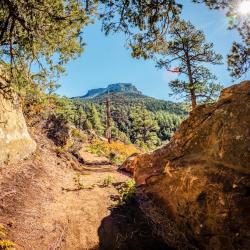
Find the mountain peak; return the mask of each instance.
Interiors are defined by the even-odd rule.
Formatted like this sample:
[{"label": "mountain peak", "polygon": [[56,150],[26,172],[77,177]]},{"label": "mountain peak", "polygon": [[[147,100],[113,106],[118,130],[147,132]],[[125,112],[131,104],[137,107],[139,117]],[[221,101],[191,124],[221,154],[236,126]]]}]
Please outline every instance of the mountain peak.
[{"label": "mountain peak", "polygon": [[110,93],[130,93],[137,94],[141,95],[142,93],[131,83],[114,83],[116,84],[111,84],[106,87],[107,88],[102,88],[92,89],[87,92],[87,94],[79,98],[82,98],[87,99],[96,97],[102,95]]}]

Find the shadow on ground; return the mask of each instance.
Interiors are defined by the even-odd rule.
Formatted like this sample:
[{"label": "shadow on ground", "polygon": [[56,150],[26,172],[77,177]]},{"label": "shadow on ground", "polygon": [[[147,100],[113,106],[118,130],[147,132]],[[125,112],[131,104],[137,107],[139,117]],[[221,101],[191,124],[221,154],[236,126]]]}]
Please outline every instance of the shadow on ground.
[{"label": "shadow on ground", "polygon": [[111,214],[103,219],[100,226],[98,230],[100,245],[99,250],[114,250],[116,249],[123,250],[173,250],[165,244],[162,239],[153,234],[152,229],[150,223],[141,211],[139,205],[135,199],[127,204],[126,204],[115,207],[111,209]]}]

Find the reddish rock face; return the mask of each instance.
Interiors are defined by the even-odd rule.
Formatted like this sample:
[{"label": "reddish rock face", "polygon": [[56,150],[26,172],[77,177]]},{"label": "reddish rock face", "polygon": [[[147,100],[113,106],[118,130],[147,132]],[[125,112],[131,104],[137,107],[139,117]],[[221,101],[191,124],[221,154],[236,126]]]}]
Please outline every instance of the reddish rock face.
[{"label": "reddish rock face", "polygon": [[135,154],[127,158],[123,164],[119,167],[119,170],[124,171],[128,173],[133,175],[133,173],[134,173],[137,162],[137,160],[139,157],[139,155],[137,154]]},{"label": "reddish rock face", "polygon": [[245,81],[240,84],[224,89],[217,103],[202,105],[190,113],[190,117],[183,122],[169,144],[151,154],[140,155],[134,161],[134,166],[130,165],[130,169],[134,169],[134,177],[146,197],[142,206],[146,213],[154,222],[158,231],[169,245],[183,249],[191,248],[202,249],[249,249],[250,243],[250,123],[250,81]]}]

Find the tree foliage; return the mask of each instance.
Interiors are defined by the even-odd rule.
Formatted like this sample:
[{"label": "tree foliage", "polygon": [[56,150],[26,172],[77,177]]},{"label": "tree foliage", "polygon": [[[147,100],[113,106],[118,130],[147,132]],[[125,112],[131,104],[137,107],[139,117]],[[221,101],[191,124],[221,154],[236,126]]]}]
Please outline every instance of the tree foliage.
[{"label": "tree foliage", "polygon": [[83,49],[82,28],[94,20],[98,8],[99,16],[103,23],[103,28],[106,34],[120,31],[130,36],[130,42],[135,41],[151,47],[162,33],[166,33],[169,24],[177,18],[182,6],[178,4],[173,0],[166,0],[156,1],[152,0],[142,1],[116,0],[56,0],[52,1],[44,0],[22,0],[18,1],[12,0],[0,0],[0,56],[5,63],[10,63],[12,67],[16,67],[21,73],[23,67],[28,67],[29,70],[36,68],[36,74],[32,75],[33,80],[38,79],[43,80],[49,77],[53,78],[55,73],[60,73],[64,70],[63,65],[80,54]]},{"label": "tree foliage", "polygon": [[157,135],[159,128],[155,115],[151,112],[142,107],[138,106],[139,107],[134,107],[130,114],[130,118],[132,122],[131,127],[132,131],[131,132],[131,139],[132,143],[134,143],[144,148],[153,148],[160,145],[160,140]]},{"label": "tree foliage", "polygon": [[95,105],[93,104],[91,104],[90,109],[90,111],[88,115],[88,118],[92,125],[92,128],[96,130],[99,133],[97,134],[103,135],[104,131],[104,127],[100,117],[100,113],[97,110]]},{"label": "tree foliage", "polygon": [[215,76],[211,73],[209,69],[204,66],[206,64],[221,64],[222,56],[214,52],[212,43],[207,43],[203,32],[196,29],[190,22],[180,21],[176,24],[172,25],[169,32],[169,39],[159,49],[159,55],[157,61],[157,67],[167,69],[165,70],[170,70],[173,65],[178,66],[179,73],[182,77],[170,82],[170,86],[174,94],[178,95],[182,97],[187,97],[192,103],[192,107],[195,108],[198,101],[211,101],[216,95],[221,88],[221,85],[216,82],[217,80]]},{"label": "tree foliage", "polygon": [[[168,33],[170,25],[175,24],[178,22],[182,7],[176,0],[148,0],[144,1],[138,0],[134,1],[126,0],[57,0],[53,1],[43,0],[39,1],[33,0],[0,0],[0,55],[2,60],[12,65],[11,70],[14,66],[25,77],[27,76],[26,71],[33,70],[32,79],[45,82],[49,78],[53,79],[57,74],[64,71],[63,65],[80,54],[83,49],[82,29],[96,18],[96,13],[98,13],[103,25],[103,29],[106,34],[114,32],[122,32],[128,35],[128,43],[132,50],[133,57],[142,57],[147,58],[150,56],[149,52],[155,52],[164,41],[164,37]],[[203,2],[211,8],[222,8],[226,10],[230,21],[230,28],[236,28],[239,32],[242,38],[242,44],[234,42],[232,52],[228,59],[229,67],[233,76],[238,77],[245,73],[249,68],[249,39],[249,16],[243,17],[237,13],[237,7],[238,1],[234,0],[192,0],[195,2]],[[26,68],[25,72],[22,68]]]},{"label": "tree foliage", "polygon": [[104,7],[100,15],[103,23],[103,29],[107,35],[112,32],[124,32],[127,36],[129,45],[132,49],[133,56],[142,55],[147,58],[147,54],[142,52],[149,50],[153,50],[157,45],[160,41],[163,35],[167,33],[169,25],[177,20],[183,6],[174,0],[147,0],[143,1],[139,0],[134,1],[126,0],[100,0]]},{"label": "tree foliage", "polygon": [[[173,134],[179,126],[184,117],[187,115],[187,111],[179,104],[159,100],[141,95],[132,94],[126,95],[113,95],[109,94],[108,98],[110,98],[111,108],[111,132],[112,140],[119,140],[127,143],[131,142],[147,149],[152,149],[171,139]],[[76,106],[81,106],[86,113],[87,119],[93,123],[91,117],[93,112],[92,112],[90,107],[95,107],[95,113],[98,112],[98,119],[101,124],[102,130],[106,127],[106,116],[105,101],[107,97],[106,95],[94,98],[90,100],[73,99],[72,101]],[[75,117],[79,117],[79,112],[76,111]],[[93,128],[99,135],[98,129],[93,126]]]},{"label": "tree foliage", "polygon": [[163,110],[156,112],[155,116],[159,127],[159,129],[157,132],[158,137],[163,141],[167,141],[171,139],[172,136],[182,122],[182,117],[179,116],[175,114],[171,114],[165,111],[161,111]]},{"label": "tree foliage", "polygon": [[242,43],[234,42],[232,47],[231,54],[228,55],[228,67],[231,72],[231,76],[238,78],[244,74],[249,71],[250,67],[250,14],[245,15],[245,16],[239,13],[239,5],[241,2],[237,0],[192,0],[199,3],[204,2],[209,8],[214,9],[221,9],[225,10],[229,21],[229,29],[236,29],[239,33],[242,39]]},{"label": "tree foliage", "polygon": [[[3,62],[11,65],[11,71],[13,68],[25,77],[27,82],[36,81],[42,81],[46,82],[48,78],[54,78],[58,73],[63,72],[63,65],[80,54],[83,50],[84,43],[81,38],[82,28],[87,25],[90,21],[89,15],[85,12],[85,7],[82,1],[74,0],[53,0],[55,1],[42,0],[38,1],[34,0],[0,0],[0,55]],[[17,77],[11,81],[20,79]]]}]

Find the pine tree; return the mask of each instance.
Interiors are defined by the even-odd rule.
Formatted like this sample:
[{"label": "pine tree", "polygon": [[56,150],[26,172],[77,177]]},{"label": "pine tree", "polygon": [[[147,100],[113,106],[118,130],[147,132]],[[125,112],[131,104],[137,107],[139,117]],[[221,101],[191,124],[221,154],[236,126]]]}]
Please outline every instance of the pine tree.
[{"label": "pine tree", "polygon": [[103,135],[104,131],[104,127],[101,120],[100,116],[97,110],[95,105],[91,103],[90,110],[89,118],[88,118],[92,125],[93,129],[97,131],[99,133],[97,134]]},{"label": "pine tree", "polygon": [[161,40],[162,34],[167,34],[169,24],[177,21],[182,8],[182,5],[173,0],[165,0],[157,1],[153,0],[145,1],[137,0],[133,1],[123,0],[101,0],[100,2],[105,5],[104,11],[100,13],[101,21],[102,19],[102,26],[106,34],[117,32],[122,32],[127,35],[129,47],[132,48],[132,54],[135,58],[139,54],[146,58],[147,56],[146,51],[150,49],[151,50],[156,47]]},{"label": "pine tree", "polygon": [[[13,69],[17,70],[19,74],[26,78],[27,84],[33,81],[40,83],[47,83],[49,78],[54,80],[58,74],[64,71],[63,65],[73,58],[77,57],[83,50],[84,44],[81,37],[81,30],[90,22],[90,18],[89,14],[94,12],[92,10],[86,13],[84,1],[72,0],[59,0],[47,1],[43,0],[39,1],[35,0],[0,0],[0,57],[3,62],[10,65],[10,72],[12,76],[12,84],[19,81],[20,77],[15,77],[12,73]],[[31,73],[29,69],[34,69]]]},{"label": "pine tree", "polygon": [[159,130],[157,133],[158,137],[163,141],[170,140],[172,136],[176,130],[179,126],[181,122],[181,118],[178,116],[177,115],[168,113],[164,111],[157,111],[155,115],[160,129]]},{"label": "pine tree", "polygon": [[105,33],[116,32],[120,31],[128,35],[131,41],[142,41],[145,45],[150,46],[156,41],[161,33],[166,33],[168,24],[176,20],[181,10],[181,6],[172,0],[152,1],[100,0],[54,0],[47,1],[43,0],[39,1],[35,0],[0,0],[0,51],[1,59],[6,63],[11,64],[11,68],[16,67],[21,74],[24,68],[34,64],[39,68],[38,72],[34,72],[33,80],[37,77],[45,82],[48,77],[55,77],[60,73],[64,71],[63,65],[80,54],[83,50],[84,45],[82,37],[82,29],[96,18],[97,11],[99,11],[98,15],[101,19]]},{"label": "pine tree", "polygon": [[157,135],[157,133],[159,129],[157,122],[152,112],[148,111],[144,107],[135,107],[132,111],[130,115],[130,117],[132,121],[132,133],[131,140],[132,142],[137,144],[142,147],[147,148],[151,148],[151,149],[160,144],[160,141]]},{"label": "pine tree", "polygon": [[111,101],[109,97],[107,97],[105,101],[106,111],[105,109],[106,116],[106,120],[105,135],[108,140],[109,143],[111,143],[112,137],[112,133],[111,128],[112,124],[111,109],[110,104],[111,106]]},{"label": "pine tree", "polygon": [[213,43],[207,43],[203,32],[197,29],[189,22],[179,21],[178,24],[172,25],[170,29],[168,41],[162,44],[161,48],[159,48],[159,52],[161,59],[158,60],[157,67],[166,69],[171,71],[171,67],[178,65],[178,73],[184,78],[174,80],[169,84],[174,94],[178,95],[181,97],[187,97],[191,100],[192,108],[195,108],[199,100],[207,101],[211,101],[221,89],[221,85],[218,83],[216,77],[203,64],[221,64],[222,56],[213,52]]},{"label": "pine tree", "polygon": [[66,122],[74,123],[75,113],[74,105],[72,103],[68,98],[64,97],[62,97],[62,98],[55,95],[54,97],[55,99],[54,104],[54,108],[53,112],[56,117],[61,117],[59,118],[63,120]]},{"label": "pine tree", "polygon": [[87,119],[87,115],[82,106],[77,106],[76,113],[76,122],[75,120],[76,126],[80,129],[84,129],[84,125],[85,125]]},{"label": "pine tree", "polygon": [[111,126],[110,128],[111,132],[111,136],[112,140],[119,140],[125,143],[130,143],[130,141],[126,134],[123,132],[118,129],[120,128],[118,128],[116,123],[112,120],[111,122]]},{"label": "pine tree", "polygon": [[83,130],[89,130],[93,129],[92,123],[90,122],[88,118],[87,118],[83,124]]}]

